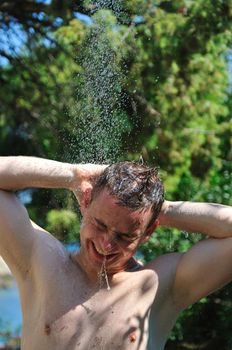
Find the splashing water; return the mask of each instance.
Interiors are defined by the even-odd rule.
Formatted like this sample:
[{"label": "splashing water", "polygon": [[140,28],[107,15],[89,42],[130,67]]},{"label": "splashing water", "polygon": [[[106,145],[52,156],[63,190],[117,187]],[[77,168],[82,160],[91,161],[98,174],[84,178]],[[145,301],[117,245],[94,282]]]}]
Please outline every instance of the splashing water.
[{"label": "splashing water", "polygon": [[107,287],[108,292],[111,289],[109,283],[107,272],[106,265],[106,257],[104,257],[103,263],[100,270],[99,275],[98,273],[99,279],[99,288],[100,290],[103,286],[104,282],[104,279]]}]

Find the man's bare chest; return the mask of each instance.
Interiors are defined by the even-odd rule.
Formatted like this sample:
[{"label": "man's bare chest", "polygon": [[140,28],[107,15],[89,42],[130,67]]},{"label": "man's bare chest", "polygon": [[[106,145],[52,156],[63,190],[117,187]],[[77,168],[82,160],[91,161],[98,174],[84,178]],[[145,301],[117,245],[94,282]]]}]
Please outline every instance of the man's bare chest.
[{"label": "man's bare chest", "polygon": [[[101,289],[97,286],[91,290],[81,283],[72,282],[62,279],[62,284],[56,281],[56,285],[42,295],[37,307],[34,310],[34,317],[30,321],[36,320],[36,327],[31,327],[34,334],[33,339],[39,338],[41,346],[33,349],[64,349],[69,350],[78,349],[82,350],[93,349],[146,349],[148,334],[148,329],[150,310],[156,294],[157,284],[155,276],[150,272],[139,271],[132,274],[128,274],[124,280],[116,285],[112,286],[109,291],[103,286]],[[27,336],[27,326],[23,335]]]}]

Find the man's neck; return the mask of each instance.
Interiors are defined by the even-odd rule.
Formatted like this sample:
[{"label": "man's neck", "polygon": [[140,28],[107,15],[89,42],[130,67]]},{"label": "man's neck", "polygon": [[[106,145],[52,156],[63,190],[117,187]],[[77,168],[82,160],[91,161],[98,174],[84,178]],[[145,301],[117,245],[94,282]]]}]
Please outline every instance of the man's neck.
[{"label": "man's neck", "polygon": [[140,263],[133,257],[129,259],[126,265],[119,270],[115,269],[115,271],[109,272],[107,271],[107,267],[103,271],[103,267],[102,265],[99,269],[93,268],[82,258],[81,252],[76,252],[69,255],[73,263],[79,267],[87,278],[89,282],[95,284],[93,285],[99,284],[99,287],[103,276],[105,280],[104,284],[106,284],[106,278],[107,278],[110,285],[118,284],[119,280],[121,280],[121,275],[122,277],[123,272],[133,272],[139,270],[142,266],[142,264]]}]

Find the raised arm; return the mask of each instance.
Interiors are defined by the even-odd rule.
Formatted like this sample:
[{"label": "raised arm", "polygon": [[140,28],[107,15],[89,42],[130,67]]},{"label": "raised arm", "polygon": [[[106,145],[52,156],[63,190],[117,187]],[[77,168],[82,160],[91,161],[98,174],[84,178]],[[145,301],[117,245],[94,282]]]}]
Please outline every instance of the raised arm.
[{"label": "raised arm", "polygon": [[16,190],[26,188],[31,188],[35,187],[40,188],[65,188],[69,189],[74,186],[74,182],[78,184],[78,171],[76,171],[76,166],[68,163],[63,163],[51,160],[32,157],[27,157],[20,156],[16,157],[0,157],[0,188],[4,190]]},{"label": "raised arm", "polygon": [[228,283],[232,280],[232,207],[217,204],[205,203],[177,202],[165,202],[160,217],[161,224],[169,227],[173,227],[192,232],[197,232],[205,234],[210,238],[199,242],[192,247],[185,253],[180,256],[177,266],[175,281],[173,292],[174,299],[180,308],[184,308],[217,289]]},{"label": "raised arm", "polygon": [[41,233],[41,237],[44,237],[44,233],[30,221],[28,214],[25,208],[19,201],[12,191],[19,189],[38,187],[36,188],[64,188],[74,191],[79,200],[82,201],[82,194],[86,188],[91,187],[94,180],[103,170],[102,166],[75,165],[67,163],[63,163],[50,160],[31,157],[20,157],[0,157],[0,253],[16,275],[24,276],[27,272],[30,266],[30,260],[33,253],[33,249],[34,245]]},{"label": "raised arm", "polygon": [[159,218],[160,220],[160,224],[165,226],[178,228],[179,229],[190,232],[196,232],[208,235],[208,236],[218,238],[223,238],[232,236],[232,207],[213,203],[206,203],[182,202],[184,201],[175,202],[165,201]]}]

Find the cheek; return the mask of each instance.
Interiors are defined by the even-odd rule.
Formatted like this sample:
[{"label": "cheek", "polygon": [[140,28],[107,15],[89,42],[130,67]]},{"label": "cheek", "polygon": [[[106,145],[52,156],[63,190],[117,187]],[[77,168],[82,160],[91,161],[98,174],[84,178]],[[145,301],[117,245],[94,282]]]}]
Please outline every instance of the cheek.
[{"label": "cheek", "polygon": [[134,243],[130,244],[130,251],[131,251],[135,252],[138,248],[138,244],[137,243]]},{"label": "cheek", "polygon": [[81,227],[82,229],[86,229],[90,224],[90,220],[88,216],[83,216],[81,223]]},{"label": "cheek", "polygon": [[86,220],[82,220],[80,228],[80,237],[82,241],[90,236],[91,229],[90,231],[88,223]]},{"label": "cheek", "polygon": [[84,220],[82,219],[80,227],[80,230],[83,230],[85,226]]},{"label": "cheek", "polygon": [[136,242],[135,244],[134,242],[132,243],[123,243],[119,244],[120,247],[124,253],[125,254],[129,255],[134,254],[134,253],[137,249],[138,246]]},{"label": "cheek", "polygon": [[81,223],[80,232],[80,234],[83,239],[87,239],[88,238],[92,239],[96,237],[97,231],[93,224],[92,224],[90,220],[86,219],[83,219]]}]

